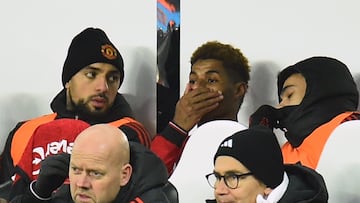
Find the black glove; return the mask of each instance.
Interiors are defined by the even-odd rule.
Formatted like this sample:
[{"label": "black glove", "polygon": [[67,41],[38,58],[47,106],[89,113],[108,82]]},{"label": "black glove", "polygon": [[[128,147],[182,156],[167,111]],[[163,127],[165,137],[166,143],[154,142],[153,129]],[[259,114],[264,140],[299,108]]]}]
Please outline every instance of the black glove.
[{"label": "black glove", "polygon": [[262,125],[271,129],[272,131],[274,127],[277,127],[278,123],[277,109],[269,105],[262,105],[250,116],[249,121],[249,127],[255,126],[258,125]]},{"label": "black glove", "polygon": [[53,191],[55,190],[63,184],[68,175],[69,170],[70,154],[64,153],[52,155],[45,158],[41,163],[40,172],[36,181],[32,186],[33,191],[37,194],[34,195],[45,199],[50,197]]}]

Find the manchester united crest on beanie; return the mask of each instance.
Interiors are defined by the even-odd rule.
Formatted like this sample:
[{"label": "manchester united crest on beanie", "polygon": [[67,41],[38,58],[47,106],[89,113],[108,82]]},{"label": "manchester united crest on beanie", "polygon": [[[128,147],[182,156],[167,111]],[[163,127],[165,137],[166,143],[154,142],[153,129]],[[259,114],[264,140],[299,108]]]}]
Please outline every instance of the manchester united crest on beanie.
[{"label": "manchester united crest on beanie", "polygon": [[123,81],[124,73],[124,68],[123,59],[117,48],[113,44],[107,36],[105,32],[98,28],[87,28],[74,37],[69,47],[66,59],[65,60],[62,73],[62,82],[63,86],[79,71],[83,68],[93,63],[108,63],[113,65],[120,71],[121,75],[121,82]]}]

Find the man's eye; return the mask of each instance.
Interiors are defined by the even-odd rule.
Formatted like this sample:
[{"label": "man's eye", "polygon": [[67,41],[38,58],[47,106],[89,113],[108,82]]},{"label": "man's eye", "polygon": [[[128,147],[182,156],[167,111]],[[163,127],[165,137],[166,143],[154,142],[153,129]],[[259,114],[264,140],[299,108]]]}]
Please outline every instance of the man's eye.
[{"label": "man's eye", "polygon": [[217,181],[221,181],[219,180],[223,177],[219,174],[217,173],[214,173],[214,175]]},{"label": "man's eye", "polygon": [[230,175],[226,175],[226,178],[228,181],[237,180],[238,176],[237,178],[237,175],[233,174],[228,174]]},{"label": "man's eye", "polygon": [[195,80],[189,80],[190,85],[191,84],[195,84]]},{"label": "man's eye", "polygon": [[74,174],[80,174],[81,172],[79,168],[75,167],[71,167],[71,171],[72,170]]},{"label": "man's eye", "polygon": [[108,78],[109,82],[113,83],[119,81],[120,79],[120,77],[116,75],[112,75],[114,76],[111,76]]},{"label": "man's eye", "polygon": [[86,77],[91,78],[95,78],[96,74],[95,72],[88,72],[87,74],[86,72]]},{"label": "man's eye", "polygon": [[288,99],[292,99],[291,98],[293,95],[293,93],[289,94],[285,97]]},{"label": "man's eye", "polygon": [[214,83],[218,81],[214,79],[208,79],[208,83]]},{"label": "man's eye", "polygon": [[103,174],[99,172],[95,171],[91,171],[90,173],[89,171],[89,174],[91,177],[100,178]]}]

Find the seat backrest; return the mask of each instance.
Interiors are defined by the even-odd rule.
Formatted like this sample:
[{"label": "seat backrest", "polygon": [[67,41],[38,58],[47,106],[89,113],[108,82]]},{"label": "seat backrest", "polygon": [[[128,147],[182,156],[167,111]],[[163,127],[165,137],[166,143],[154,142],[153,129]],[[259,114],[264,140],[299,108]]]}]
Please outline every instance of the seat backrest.
[{"label": "seat backrest", "polygon": [[360,202],[360,196],[359,192],[360,184],[360,160],[358,157],[360,153],[360,149],[358,145],[360,138],[359,134],[360,130],[360,120],[352,120],[343,123],[334,130],[330,136],[323,150],[316,170],[323,176],[326,184],[329,196],[329,203],[347,203]]},{"label": "seat backrest", "polygon": [[[208,199],[214,199],[214,190],[209,185],[205,177],[206,174],[211,173],[214,169],[214,156],[221,141],[234,133],[246,128],[245,126],[235,121],[225,120],[217,120],[208,122],[189,132],[190,136],[184,149],[180,159],[174,171],[170,177],[169,180],[176,188],[179,194],[179,203],[199,202],[203,202]],[[191,178],[183,178],[188,176],[190,170],[191,172]],[[196,188],[196,195],[194,195],[194,188]],[[205,139],[207,143],[203,143]]]},{"label": "seat backrest", "polygon": [[164,185],[163,190],[167,197],[170,203],[177,203],[179,202],[178,193],[178,192],[175,186],[169,181]]}]

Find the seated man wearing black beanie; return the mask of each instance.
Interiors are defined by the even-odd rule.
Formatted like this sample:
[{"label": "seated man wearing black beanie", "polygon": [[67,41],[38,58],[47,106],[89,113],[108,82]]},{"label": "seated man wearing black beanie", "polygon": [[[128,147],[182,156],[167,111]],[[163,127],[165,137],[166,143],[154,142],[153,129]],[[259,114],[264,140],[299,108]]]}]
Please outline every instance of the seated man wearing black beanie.
[{"label": "seated man wearing black beanie", "polygon": [[273,132],[264,126],[257,126],[240,131],[225,139],[221,143],[214,157],[214,171],[206,176],[210,186],[214,188],[215,200],[207,200],[208,203],[216,202],[269,203],[294,203],[298,202],[327,203],[328,199],[328,195],[325,183],[321,175],[312,169],[307,167],[296,164],[283,164],[283,159],[280,147],[276,138]]},{"label": "seated man wearing black beanie", "polygon": [[[55,97],[50,104],[53,113],[18,123],[8,136],[4,150],[0,157],[0,190],[4,190],[12,182],[11,178],[14,174],[14,167],[18,164],[23,153],[36,128],[42,124],[58,119],[63,118],[78,119],[86,122],[90,125],[101,123],[109,123],[121,129],[127,136],[129,141],[138,142],[150,148],[150,135],[142,124],[132,118],[132,111],[129,104],[125,99],[118,91],[124,79],[124,65],[122,57],[118,50],[106,35],[104,31],[98,28],[87,28],[73,38],[71,43],[63,66],[62,75],[62,80],[63,88]],[[41,150],[46,152],[52,142],[59,142],[59,140],[51,140],[43,145]],[[8,199],[8,192],[0,192],[4,197],[0,197]],[[46,154],[42,159],[49,155],[59,153],[50,149],[51,154]],[[37,165],[38,161],[29,160]],[[70,148],[72,143],[67,143]]]}]

